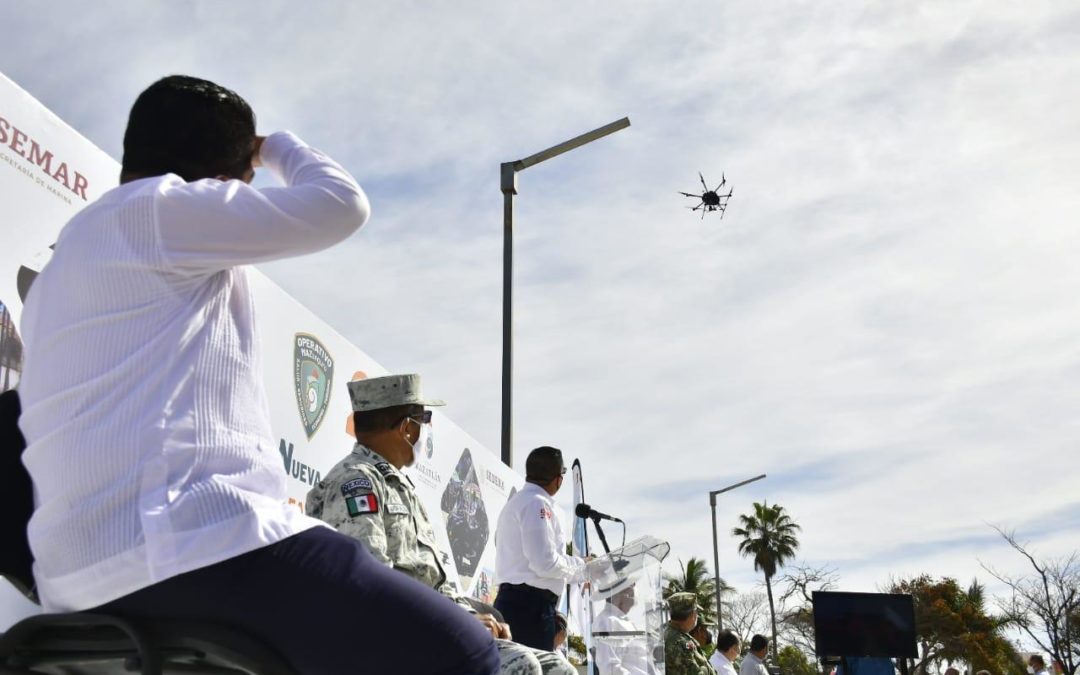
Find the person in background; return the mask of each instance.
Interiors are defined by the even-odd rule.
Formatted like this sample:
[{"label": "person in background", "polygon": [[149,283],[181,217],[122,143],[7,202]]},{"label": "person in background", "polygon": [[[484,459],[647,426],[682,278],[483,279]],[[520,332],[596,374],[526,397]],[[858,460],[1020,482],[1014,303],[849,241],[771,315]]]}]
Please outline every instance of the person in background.
[{"label": "person in background", "polygon": [[738,638],[731,630],[723,630],[717,635],[716,648],[710,660],[718,675],[736,675],[736,670],[734,664],[739,655],[741,646]]},{"label": "person in background", "polygon": [[448,597],[473,616],[495,637],[500,659],[500,675],[573,675],[574,671],[566,661],[550,651],[535,650],[513,642],[510,627],[487,606],[474,599],[460,595],[443,568],[432,523],[409,478],[402,470],[414,464],[430,443],[432,430],[430,406],[443,406],[445,402],[424,397],[420,374],[405,374],[357,380],[347,384],[354,412],[353,421],[357,441],[351,450],[306,496],[305,512],[320,519],[341,533],[359,541],[379,562]]},{"label": "person in background", "polygon": [[[211,623],[233,628],[275,649],[296,672],[318,675],[357,671],[419,675],[497,672],[498,654],[490,634],[438,595],[377,562],[363,546],[286,504],[287,477],[278,454],[264,387],[255,302],[247,266],[321,251],[347,239],[367,221],[370,210],[365,194],[345,168],[288,131],[258,136],[252,109],[236,92],[199,78],[175,75],[156,81],[136,98],[125,130],[120,184],[75,215],[61,231],[53,255],[29,288],[22,318],[25,366],[19,388],[27,447],[23,459],[34,485],[35,510],[27,528],[37,587],[45,611],[97,613]],[[285,185],[257,190],[249,184],[260,166],[276,175]],[[425,650],[414,649],[414,634],[424,635]]]},{"label": "person in background", "polygon": [[1054,675],[1066,675],[1066,670],[1064,665],[1061,660],[1057,659],[1052,659],[1052,668]]},{"label": "person in background", "polygon": [[744,657],[740,666],[739,675],[770,675],[764,663],[769,645],[769,640],[764,635],[756,634],[752,636],[749,647],[749,651]]},{"label": "person in background", "polygon": [[553,498],[562,486],[566,470],[561,451],[553,447],[544,446],[532,450],[526,460],[526,484],[509,499],[499,515],[495,536],[496,556],[496,578],[500,585],[494,605],[506,618],[517,641],[534,648],[551,651],[554,647],[556,606],[565,585],[587,581],[586,559],[566,554],[566,541]]},{"label": "person in background", "polygon": [[1045,661],[1041,655],[1037,654],[1034,654],[1030,656],[1028,661],[1029,671],[1035,675],[1049,675],[1047,669]]},{"label": "person in background", "polygon": [[636,604],[635,578],[627,577],[619,580],[609,587],[597,589],[597,593],[605,598],[603,608],[597,614],[592,623],[594,639],[596,667],[600,675],[648,675],[649,667],[647,649],[644,640],[624,635],[638,632],[639,628],[629,618],[629,613]]},{"label": "person in background", "polygon": [[[697,598],[692,592],[674,593],[668,599],[670,619],[665,629],[664,637],[665,647],[665,670],[668,675],[717,675],[717,672],[703,654],[697,642],[689,633],[697,623]],[[735,646],[737,654],[738,641],[735,637]],[[736,675],[732,671],[729,675]]]},{"label": "person in background", "polygon": [[705,619],[702,615],[702,611],[699,605],[697,609],[698,615],[698,621],[695,627],[691,630],[690,634],[698,643],[703,650],[706,646],[713,644],[711,629],[715,624]]}]

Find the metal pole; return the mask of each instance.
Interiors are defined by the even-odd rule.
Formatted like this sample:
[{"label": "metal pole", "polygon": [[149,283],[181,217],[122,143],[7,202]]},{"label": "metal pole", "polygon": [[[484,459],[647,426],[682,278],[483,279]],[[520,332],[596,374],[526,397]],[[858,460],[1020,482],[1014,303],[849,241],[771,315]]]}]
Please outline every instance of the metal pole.
[{"label": "metal pole", "polygon": [[517,191],[517,176],[512,163],[502,163],[501,168],[501,189],[504,199],[503,297],[502,346],[502,385],[501,460],[507,466],[512,467],[512,347],[512,290],[513,268],[513,198]]},{"label": "metal pole", "polygon": [[710,492],[710,502],[712,521],[713,549],[714,555],[714,579],[716,599],[716,614],[718,627],[718,631],[723,629],[721,605],[721,596],[720,579],[718,569],[718,541],[716,515],[716,497],[715,493]]},{"label": "metal pole", "polygon": [[501,163],[501,190],[504,197],[503,337],[502,364],[502,406],[501,457],[504,464],[512,467],[513,452],[512,445],[512,263],[513,196],[517,194],[517,172],[630,126],[630,120],[626,117],[563,142],[520,160]]},{"label": "metal pole", "polygon": [[718,553],[716,515],[716,496],[723,493],[730,491],[756,481],[766,478],[766,474],[762,474],[751,478],[731,485],[721,489],[709,492],[710,504],[712,515],[713,542],[714,554],[714,581],[716,588],[717,620],[719,630],[723,629],[721,606],[721,593],[718,560]]}]

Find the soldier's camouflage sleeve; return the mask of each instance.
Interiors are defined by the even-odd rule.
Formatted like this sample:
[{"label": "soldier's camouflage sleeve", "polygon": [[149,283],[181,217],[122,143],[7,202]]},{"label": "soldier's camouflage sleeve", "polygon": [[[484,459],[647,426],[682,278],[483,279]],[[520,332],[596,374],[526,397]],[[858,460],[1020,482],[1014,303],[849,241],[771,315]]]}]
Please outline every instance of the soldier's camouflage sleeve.
[{"label": "soldier's camouflage sleeve", "polygon": [[693,638],[680,632],[669,629],[665,637],[665,662],[667,675],[716,675],[716,671],[701,652]]},{"label": "soldier's camouflage sleeve", "polygon": [[541,667],[542,675],[577,675],[577,670],[562,656],[554,652],[549,652],[541,650],[534,650]]},{"label": "soldier's camouflage sleeve", "polygon": [[500,663],[499,675],[576,675],[576,671],[565,659],[554,653],[530,648],[520,644],[505,640],[496,640],[496,645],[499,651]]},{"label": "soldier's camouflage sleeve", "polygon": [[389,566],[393,566],[393,562],[388,555],[388,540],[383,515],[386,502],[386,487],[381,475],[368,465],[358,465],[343,471],[332,471],[319,485],[319,494],[314,490],[308,494],[306,509],[309,514],[322,520],[343,534],[354,538],[363,543],[376,559]]}]

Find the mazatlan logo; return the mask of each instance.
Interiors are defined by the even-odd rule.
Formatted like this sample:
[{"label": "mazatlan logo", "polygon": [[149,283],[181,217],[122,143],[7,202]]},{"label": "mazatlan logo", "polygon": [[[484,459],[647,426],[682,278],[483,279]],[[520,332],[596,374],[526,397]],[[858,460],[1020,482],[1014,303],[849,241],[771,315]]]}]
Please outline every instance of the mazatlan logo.
[{"label": "mazatlan logo", "polygon": [[326,348],[314,336],[299,332],[295,337],[294,362],[294,380],[296,396],[301,420],[309,440],[315,434],[322,422],[328,407],[331,389],[334,363]]}]

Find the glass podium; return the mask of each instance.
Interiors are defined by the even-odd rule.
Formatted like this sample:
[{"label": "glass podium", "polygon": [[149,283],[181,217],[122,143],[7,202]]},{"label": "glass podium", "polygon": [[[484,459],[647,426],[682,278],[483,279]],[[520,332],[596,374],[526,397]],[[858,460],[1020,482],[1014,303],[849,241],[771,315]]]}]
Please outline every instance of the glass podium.
[{"label": "glass podium", "polygon": [[658,675],[664,673],[664,630],[668,615],[666,605],[662,597],[662,562],[671,549],[668,543],[650,536],[643,536],[588,563],[590,583],[592,653],[589,670],[590,675]]}]

